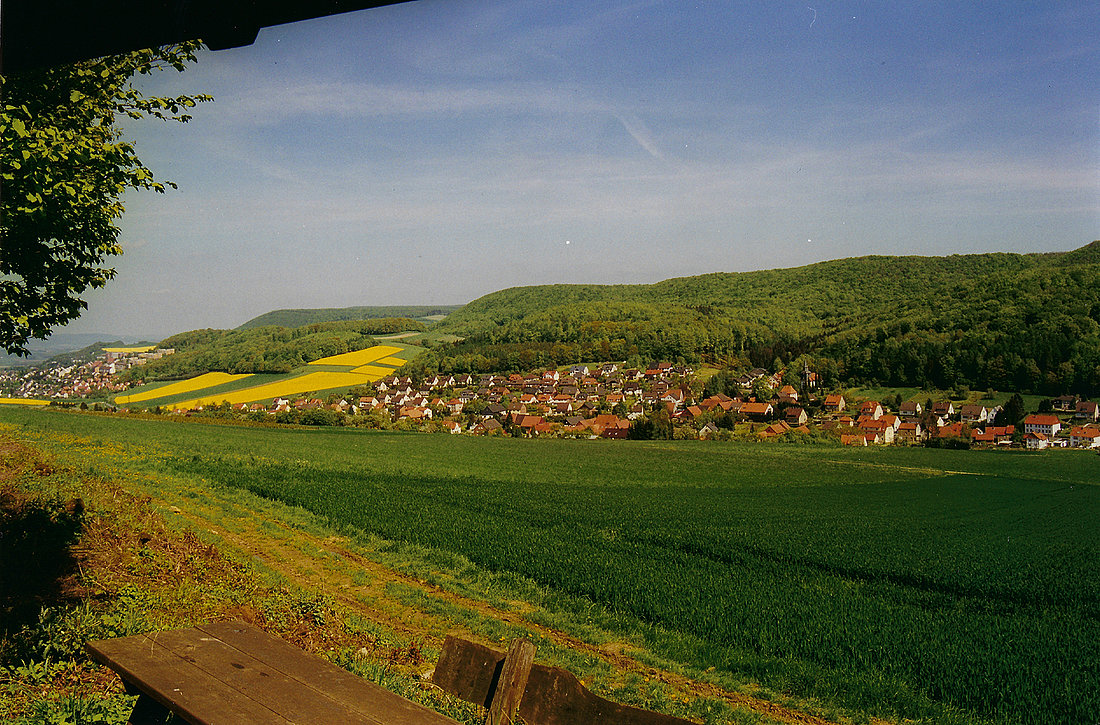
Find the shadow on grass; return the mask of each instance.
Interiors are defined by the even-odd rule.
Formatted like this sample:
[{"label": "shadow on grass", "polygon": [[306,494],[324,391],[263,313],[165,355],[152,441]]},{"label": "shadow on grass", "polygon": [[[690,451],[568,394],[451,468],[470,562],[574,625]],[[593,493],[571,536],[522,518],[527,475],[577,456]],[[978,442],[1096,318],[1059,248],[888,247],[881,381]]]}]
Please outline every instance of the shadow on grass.
[{"label": "shadow on grass", "polygon": [[84,508],[81,498],[66,502],[55,498],[30,495],[11,487],[0,487],[0,613],[0,642],[9,640],[27,625],[34,625],[43,607],[60,604],[81,596],[75,578],[77,563],[71,547],[79,538],[83,526]]}]

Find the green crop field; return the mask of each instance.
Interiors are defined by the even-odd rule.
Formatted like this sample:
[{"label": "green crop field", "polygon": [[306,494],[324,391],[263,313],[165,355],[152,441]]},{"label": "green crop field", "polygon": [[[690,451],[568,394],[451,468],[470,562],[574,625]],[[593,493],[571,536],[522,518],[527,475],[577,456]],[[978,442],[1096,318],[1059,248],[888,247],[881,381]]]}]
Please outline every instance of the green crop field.
[{"label": "green crop field", "polygon": [[942,722],[1096,723],[1100,716],[1100,460],[1094,453],[1059,451],[1046,454],[908,449],[818,449],[775,445],[490,439],[335,430],[253,429],[3,408],[0,421],[43,439],[71,436],[128,452],[127,465],[244,489],[311,510],[341,528],[463,555],[483,569],[519,574],[562,596],[608,610],[656,654],[702,669],[711,667],[772,689],[879,716]]}]

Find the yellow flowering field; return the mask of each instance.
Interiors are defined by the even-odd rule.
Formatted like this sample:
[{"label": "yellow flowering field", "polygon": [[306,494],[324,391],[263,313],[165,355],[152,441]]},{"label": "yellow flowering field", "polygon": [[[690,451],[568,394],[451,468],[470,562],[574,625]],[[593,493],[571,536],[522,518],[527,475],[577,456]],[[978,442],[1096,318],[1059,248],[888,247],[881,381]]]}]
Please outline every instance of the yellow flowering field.
[{"label": "yellow flowering field", "polygon": [[32,399],[16,398],[0,398],[0,404],[15,405],[38,406],[44,406],[49,404],[49,401]]},{"label": "yellow flowering field", "polygon": [[375,362],[379,363],[377,364],[392,366],[396,368],[401,367],[408,361],[399,358],[393,357],[386,357],[382,359]]},{"label": "yellow flowering field", "polygon": [[129,404],[147,400],[196,391],[242,379],[250,376],[246,374],[230,374],[222,372],[211,372],[183,381],[129,395],[118,396],[115,401],[118,404]]},{"label": "yellow flowering field", "polygon": [[353,373],[370,376],[372,382],[392,374],[394,370],[388,367],[381,367],[377,365],[363,365],[352,370]]},{"label": "yellow flowering field", "polygon": [[342,365],[358,367],[375,362],[399,352],[403,349],[393,346],[380,345],[358,351],[327,357],[311,362],[312,365]]},{"label": "yellow flowering field", "polygon": [[204,398],[196,398],[167,406],[174,409],[189,409],[204,405],[215,404],[227,401],[231,404],[246,403],[296,395],[304,393],[365,384],[372,382],[381,377],[351,372],[316,372],[301,376]]},{"label": "yellow flowering field", "polygon": [[124,354],[135,354],[150,351],[156,349],[156,346],[151,345],[149,346],[127,347],[109,347],[103,348],[104,351],[109,353]]}]

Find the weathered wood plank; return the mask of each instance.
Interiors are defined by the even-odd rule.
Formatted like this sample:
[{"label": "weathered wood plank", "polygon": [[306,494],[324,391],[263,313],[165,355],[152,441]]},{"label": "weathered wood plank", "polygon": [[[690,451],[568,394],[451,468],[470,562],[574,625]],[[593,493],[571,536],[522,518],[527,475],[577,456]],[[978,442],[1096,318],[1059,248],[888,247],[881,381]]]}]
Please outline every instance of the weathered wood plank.
[{"label": "weathered wood plank", "polygon": [[488,708],[491,704],[492,694],[503,666],[505,653],[480,644],[464,640],[448,635],[445,639],[443,648],[432,676],[432,682],[445,691],[465,701]]},{"label": "weathered wood plank", "polygon": [[[176,655],[189,661],[198,669],[212,676],[238,693],[240,698],[259,702],[289,720],[300,725],[326,725],[330,723],[360,723],[364,725],[379,725],[381,721],[358,713],[304,683],[288,676],[249,653],[236,648],[211,635],[193,630],[177,630],[158,633],[158,643]],[[317,659],[316,666],[330,665]]]},{"label": "weathered wood plank", "polygon": [[156,642],[158,637],[154,634],[91,642],[85,646],[92,658],[116,671],[127,683],[189,722],[198,725],[216,722],[232,722],[241,725],[289,725],[289,721],[270,709],[254,701],[241,698],[237,692],[216,678],[198,669],[190,662],[168,651]]},{"label": "weathered wood plank", "polygon": [[288,677],[374,722],[383,723],[407,723],[411,725],[457,725],[454,720],[393,693],[314,656],[280,639],[273,637],[254,627],[238,622],[225,622],[200,626],[200,630],[258,659]]},{"label": "weathered wood plank", "polygon": [[[518,712],[521,718],[532,725],[693,725],[690,721],[615,703],[599,697],[584,688],[576,677],[564,669],[536,664],[532,666]],[[505,653],[479,644],[448,636],[433,676],[433,682],[443,690],[468,702],[479,704],[491,703],[491,698],[505,659]]]},{"label": "weathered wood plank", "polygon": [[526,639],[518,638],[512,641],[504,662],[502,670],[492,697],[492,701],[486,719],[486,725],[511,725],[524,693],[533,663],[536,647]]},{"label": "weathered wood plank", "polygon": [[294,723],[298,725],[457,725],[455,721],[370,683],[251,626],[240,623],[223,623],[195,628],[89,643],[88,650],[95,659],[114,669],[132,686],[195,725],[273,725]]}]

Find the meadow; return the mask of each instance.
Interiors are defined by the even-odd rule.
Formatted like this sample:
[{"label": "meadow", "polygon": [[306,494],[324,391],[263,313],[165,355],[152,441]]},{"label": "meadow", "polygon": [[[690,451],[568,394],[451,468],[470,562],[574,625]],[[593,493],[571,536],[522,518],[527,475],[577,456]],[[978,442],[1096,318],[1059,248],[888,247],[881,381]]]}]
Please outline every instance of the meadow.
[{"label": "meadow", "polygon": [[858,712],[935,722],[1094,723],[1100,718],[1100,499],[1096,454],[816,448],[705,443],[511,440],[334,430],[259,429],[4,408],[0,422],[45,439],[73,435],[94,445],[127,451],[125,466],[189,477],[213,486],[243,489],[313,511],[341,531],[434,550],[441,564],[459,558],[538,586],[546,600],[616,622],[626,639],[643,643],[655,655]]}]

